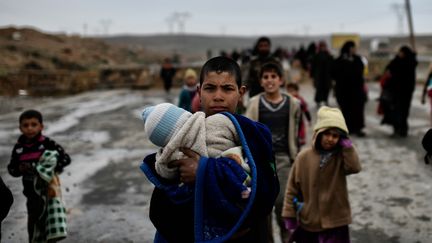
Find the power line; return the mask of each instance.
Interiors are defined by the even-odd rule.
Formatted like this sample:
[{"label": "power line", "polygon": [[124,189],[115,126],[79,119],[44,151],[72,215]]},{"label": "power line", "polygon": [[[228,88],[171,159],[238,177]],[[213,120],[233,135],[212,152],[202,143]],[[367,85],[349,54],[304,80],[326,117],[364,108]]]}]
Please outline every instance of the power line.
[{"label": "power line", "polygon": [[172,14],[168,16],[165,20],[166,21],[168,25],[169,31],[171,34],[174,33],[174,28],[176,24],[178,28],[178,33],[184,34],[185,32],[185,24],[186,20],[190,18],[191,16],[192,15],[188,12],[173,12]]},{"label": "power line", "polygon": [[402,34],[404,33],[404,29],[405,9],[404,5],[400,3],[394,3],[390,5],[391,9],[393,10],[396,15],[397,19],[397,33]]}]

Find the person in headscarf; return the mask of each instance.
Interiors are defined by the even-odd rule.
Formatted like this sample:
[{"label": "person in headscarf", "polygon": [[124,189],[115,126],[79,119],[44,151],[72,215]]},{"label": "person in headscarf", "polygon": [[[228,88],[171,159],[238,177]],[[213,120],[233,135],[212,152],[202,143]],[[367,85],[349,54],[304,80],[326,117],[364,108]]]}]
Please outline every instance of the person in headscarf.
[{"label": "person in headscarf", "polygon": [[335,94],[337,102],[345,118],[347,126],[351,133],[360,137],[364,137],[366,135],[362,130],[365,126],[364,107],[367,100],[367,95],[365,89],[364,76],[363,78],[364,65],[360,56],[356,54],[356,44],[352,41],[347,41],[342,48],[339,56],[334,63],[333,68],[333,78],[335,81]]},{"label": "person in headscarf", "polygon": [[389,77],[383,85],[383,90],[389,97],[390,109],[384,109],[384,117],[382,123],[392,125],[394,130],[392,137],[406,137],[408,134],[408,119],[412,97],[415,88],[416,76],[416,67],[418,63],[416,59],[416,53],[411,50],[408,46],[402,46],[399,50],[397,54],[386,67],[386,75]]}]

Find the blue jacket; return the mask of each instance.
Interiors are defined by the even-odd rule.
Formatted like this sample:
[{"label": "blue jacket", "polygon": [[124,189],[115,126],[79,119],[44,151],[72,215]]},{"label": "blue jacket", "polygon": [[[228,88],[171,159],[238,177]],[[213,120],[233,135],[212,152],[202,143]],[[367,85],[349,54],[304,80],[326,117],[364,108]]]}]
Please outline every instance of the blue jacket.
[{"label": "blue jacket", "polygon": [[179,186],[178,182],[168,181],[158,176],[154,168],[155,154],[148,155],[142,163],[141,168],[151,182],[155,185],[150,204],[150,218],[159,233],[154,242],[221,242],[225,241],[242,242],[266,242],[267,232],[267,216],[271,212],[276,198],[279,192],[279,184],[275,170],[274,157],[272,151],[271,133],[265,125],[251,120],[243,116],[227,113],[222,113],[230,118],[236,127],[251,170],[252,184],[250,198],[242,199],[240,195],[243,169],[232,160],[225,158],[211,158],[201,157],[194,186]]}]

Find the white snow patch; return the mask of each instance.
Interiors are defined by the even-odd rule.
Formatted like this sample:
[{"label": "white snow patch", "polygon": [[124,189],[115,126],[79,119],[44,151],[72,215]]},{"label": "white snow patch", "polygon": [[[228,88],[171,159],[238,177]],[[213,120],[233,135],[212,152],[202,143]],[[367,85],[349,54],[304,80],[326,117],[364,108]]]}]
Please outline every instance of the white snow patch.
[{"label": "white snow patch", "polygon": [[78,124],[80,119],[88,115],[100,113],[117,109],[128,104],[138,101],[138,97],[134,96],[116,96],[114,97],[110,97],[107,99],[103,99],[93,100],[88,102],[84,102],[72,104],[70,104],[71,109],[75,109],[75,111],[69,112],[65,116],[61,117],[58,121],[53,122],[46,128],[45,133],[49,135],[65,131],[70,128]]},{"label": "white snow patch", "polygon": [[[61,179],[63,187],[70,187],[70,192],[64,194],[64,200],[70,205],[76,205],[87,190],[82,183],[88,178],[94,175],[99,170],[106,166],[109,162],[116,163],[121,163],[129,160],[133,158],[141,157],[145,154],[150,152],[142,150],[112,149],[99,149],[95,151],[92,151],[88,154],[75,154],[72,163],[66,168],[64,173],[61,175]],[[139,164],[137,161],[137,169]]]}]

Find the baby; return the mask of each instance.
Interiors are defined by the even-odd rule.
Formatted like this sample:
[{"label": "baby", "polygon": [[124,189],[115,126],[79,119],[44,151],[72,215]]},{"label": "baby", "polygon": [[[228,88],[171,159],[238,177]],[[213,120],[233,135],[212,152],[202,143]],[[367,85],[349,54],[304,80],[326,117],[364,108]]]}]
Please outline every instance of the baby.
[{"label": "baby", "polygon": [[[202,156],[214,158],[221,157],[227,157],[236,161],[244,170],[247,174],[250,173],[250,169],[244,158],[240,141],[234,125],[228,117],[222,114],[217,114],[207,117],[204,112],[197,112],[193,114],[183,109],[169,103],[163,103],[155,106],[151,106],[144,109],[142,116],[144,123],[144,129],[146,137],[154,144],[161,147],[156,154],[156,162],[155,167],[158,174],[167,179],[174,179],[178,177],[178,172],[177,168],[169,166],[170,162],[180,159],[183,155],[178,149],[183,147],[189,148]],[[245,183],[250,180],[249,176]]]}]

